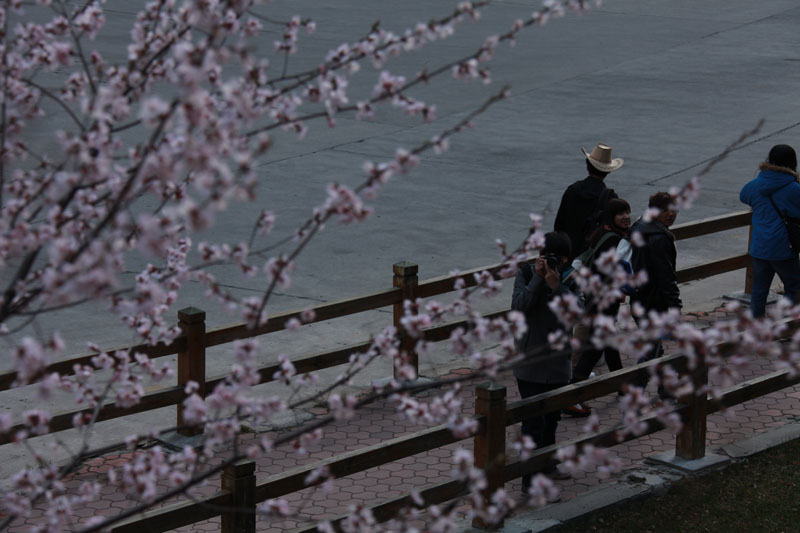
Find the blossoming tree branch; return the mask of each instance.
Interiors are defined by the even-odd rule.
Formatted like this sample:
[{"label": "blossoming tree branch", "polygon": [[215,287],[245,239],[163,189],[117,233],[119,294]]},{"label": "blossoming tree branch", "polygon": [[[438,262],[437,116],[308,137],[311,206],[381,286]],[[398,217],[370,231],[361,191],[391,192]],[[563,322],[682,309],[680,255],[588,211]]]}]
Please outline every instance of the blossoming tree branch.
[{"label": "blossoming tree branch", "polygon": [[[0,334],[14,340],[10,351],[19,386],[34,385],[42,398],[64,390],[89,409],[72,421],[83,440],[67,465],[52,465],[28,440],[49,431],[50,412],[28,409],[19,420],[0,413],[0,433],[22,422],[12,440],[31,451],[32,465],[15,476],[12,489],[4,496],[2,528],[12,527],[36,505],[47,508],[41,530],[100,530],[176,496],[184,495],[229,465],[288,445],[300,450],[321,439],[329,422],[351,419],[362,405],[390,399],[408,419],[447,424],[458,436],[475,432],[475,421],[462,415],[457,390],[463,380],[496,375],[538,354],[517,352],[514,340],[526,330],[525,318],[517,311],[489,321],[476,310],[474,300],[498,293],[500,284],[488,271],[477,275],[474,289],[459,281],[454,303],[406,301],[401,333],[417,338],[416,351],[428,348],[420,332],[453,317],[466,317],[470,326],[453,331],[449,344],[454,352],[472,357],[474,375],[421,385],[393,327],[376,334],[367,353],[354,355],[346,369],[312,398],[299,393],[315,376],[298,374],[285,356],[275,377],[293,392],[289,401],[251,393],[262,380],[256,366],[258,340],[237,341],[231,375],[203,398],[191,382],[186,388],[185,423],[199,426],[205,435],[202,446],[169,455],[160,447],[143,448],[133,462],[111,470],[104,481],[137,502],[123,514],[77,523],[74,510],[98,498],[103,484],[87,481],[76,494],[65,489],[64,478],[91,452],[91,436],[105,401],[132,407],[142,399],[145,381],[171,378],[174,371],[139,353],[102,351],[68,376],[46,371],[49,363],[66,355],[59,331],[28,334],[39,317],[88,302],[109,309],[145,343],[170,342],[181,332],[166,316],[188,282],[204,283],[208,295],[236,312],[253,328],[267,323],[269,298],[286,286],[308,243],[321,236],[327,223],[367,223],[374,210],[369,204],[394,179],[412,170],[426,151],[442,152],[492,104],[509,96],[509,87],[500,88],[454,124],[352,171],[364,177],[357,187],[328,183],[320,205],[310,205],[307,219],[288,235],[275,232],[276,208],[266,207],[252,222],[248,237],[236,242],[203,242],[195,237],[238,203],[259,201],[257,167],[277,143],[300,142],[311,127],[336,127],[338,116],[369,120],[383,106],[428,122],[436,122],[436,104],[415,98],[415,88],[449,77],[489,84],[491,59],[523,33],[570,11],[587,11],[586,0],[549,0],[524,18],[509,21],[507,32],[490,35],[471,53],[405,77],[392,71],[393,59],[451,36],[466,24],[477,24],[492,1],[465,2],[397,33],[376,24],[331,50],[310,69],[294,69],[292,58],[317,27],[311,16],[275,20],[268,2],[241,0],[155,0],[138,12],[121,62],[92,45],[106,24],[103,2],[3,0],[0,9],[0,270]],[[620,296],[623,285],[643,283],[647,275],[628,276],[609,253],[598,261],[602,276],[583,268],[576,277],[584,293],[593,295],[594,306],[584,309],[573,295],[557,299],[552,308],[568,329],[580,322],[593,325],[593,342],[638,355],[665,331],[677,340],[679,348],[729,381],[735,378],[737,366],[724,363],[716,348],[721,340],[737,344],[740,355],[775,351],[769,340],[782,329],[778,321],[755,322],[742,310],[734,324],[702,332],[681,322],[675,313],[644,315],[643,309],[624,310],[616,328],[601,311]],[[323,398],[331,414],[276,438],[263,438],[247,448],[237,445],[243,422],[263,421]],[[472,514],[491,524],[520,504],[501,489],[488,508],[478,496],[485,485],[484,472],[473,467],[471,454],[461,449],[454,457],[454,475],[470,483]],[[378,359],[389,360],[402,377],[360,399],[338,391],[358,373]],[[529,232],[517,247],[499,243],[504,275],[512,274],[545,244],[540,217],[532,214]],[[626,432],[642,431],[638,416],[653,409],[674,430],[681,421],[664,406],[653,406],[640,388],[629,387],[622,401]],[[560,459],[568,470],[599,466],[611,473],[620,465],[610,452],[595,448],[561,450]],[[264,284],[261,296],[239,298],[216,280],[211,267],[234,264],[244,276]],[[557,490],[545,475],[535,476],[528,503],[543,504]],[[298,513],[284,500],[268,500],[258,508],[266,516],[290,516]],[[677,394],[700,393],[686,377],[667,374],[663,384]],[[696,196],[700,182],[672,191],[675,205],[684,209]],[[452,529],[459,517],[454,508],[436,508],[438,530]],[[133,256],[148,261],[130,286],[123,281]],[[378,528],[362,509],[349,520],[353,529]],[[322,469],[306,482],[329,488],[336,481]],[[529,436],[512,443],[524,459],[535,447]],[[270,52],[261,50],[266,28],[280,30]],[[286,324],[290,331],[316,319],[310,311]],[[563,336],[551,339],[551,345],[569,351],[576,341]],[[208,463],[221,446],[233,443],[222,462]],[[431,386],[438,390],[432,399],[420,400],[413,394]],[[120,443],[133,448],[149,435],[132,435]],[[780,351],[781,362],[797,370],[797,358]],[[53,132],[43,126],[56,117],[66,126]],[[481,350],[490,338],[500,349]],[[67,448],[56,436],[51,446]],[[592,416],[587,431],[600,423]]]}]

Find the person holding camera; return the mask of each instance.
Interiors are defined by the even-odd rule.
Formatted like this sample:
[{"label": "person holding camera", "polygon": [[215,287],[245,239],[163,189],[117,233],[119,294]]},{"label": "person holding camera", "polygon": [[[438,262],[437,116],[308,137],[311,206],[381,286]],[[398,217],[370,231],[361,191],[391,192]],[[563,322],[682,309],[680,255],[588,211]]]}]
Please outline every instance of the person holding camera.
[{"label": "person holding camera", "polygon": [[[516,275],[512,299],[512,309],[524,313],[528,329],[517,341],[517,350],[525,357],[513,370],[522,399],[533,396],[567,385],[571,377],[571,354],[569,350],[553,350],[547,341],[550,334],[564,328],[549,306],[550,302],[561,295],[572,293],[579,295],[574,285],[570,285],[562,280],[562,273],[567,269],[571,250],[570,238],[564,233],[550,232],[545,235],[545,245],[531,267],[527,262],[521,265]],[[559,409],[522,422],[522,432],[532,438],[538,448],[554,444],[557,427],[561,416]],[[555,478],[564,477],[552,466],[543,473]],[[531,483],[531,476],[526,474],[523,478],[523,492],[527,492]]]}]

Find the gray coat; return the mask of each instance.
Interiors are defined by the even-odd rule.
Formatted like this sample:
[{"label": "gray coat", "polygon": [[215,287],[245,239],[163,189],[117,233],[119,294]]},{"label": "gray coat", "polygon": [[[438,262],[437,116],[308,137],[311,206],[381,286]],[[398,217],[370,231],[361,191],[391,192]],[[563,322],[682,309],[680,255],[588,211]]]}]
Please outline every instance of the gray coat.
[{"label": "gray coat", "polygon": [[517,271],[512,299],[512,309],[522,312],[526,316],[527,331],[517,342],[517,349],[522,353],[530,353],[530,361],[514,367],[514,376],[518,379],[535,383],[548,384],[568,384],[571,378],[571,355],[567,349],[563,354],[555,355],[557,352],[548,347],[548,335],[552,332],[565,329],[547,305],[557,295],[571,292],[569,288],[562,283],[555,291],[551,290],[542,277],[531,266],[532,276],[527,284],[523,270],[524,266]]}]

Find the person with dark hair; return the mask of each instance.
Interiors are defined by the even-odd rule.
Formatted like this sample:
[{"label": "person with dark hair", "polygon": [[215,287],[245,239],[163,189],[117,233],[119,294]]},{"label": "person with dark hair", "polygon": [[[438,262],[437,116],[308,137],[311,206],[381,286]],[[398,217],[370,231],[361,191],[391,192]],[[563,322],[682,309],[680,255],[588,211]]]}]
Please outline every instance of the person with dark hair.
[{"label": "person with dark hair", "polygon": [[[631,225],[630,204],[623,199],[616,198],[608,201],[603,214],[602,226],[596,229],[589,238],[588,246],[592,249],[596,248],[594,258],[598,257],[607,251],[613,249],[619,250],[620,244],[624,242],[629,250],[628,239]],[[583,381],[589,378],[595,366],[603,356],[610,372],[622,369],[622,363],[619,351],[608,346],[601,349],[597,349],[593,347],[582,350],[573,371],[572,383]],[[591,415],[591,410],[586,404],[578,403],[563,409],[563,413],[571,416],[584,417]],[[604,315],[614,317],[618,314],[621,300],[603,310]],[[591,330],[586,333],[587,341],[591,336]],[[592,263],[591,268],[597,274],[596,269]],[[587,308],[592,305],[587,301]]]},{"label": "person with dark hair", "polygon": [[[631,297],[632,303],[640,303],[646,311],[656,311],[662,313],[674,308],[682,308],[676,273],[676,263],[677,253],[675,245],[675,238],[668,228],[673,224],[678,212],[674,209],[672,196],[666,192],[657,192],[649,198],[648,207],[659,211],[648,223],[641,218],[633,225],[631,232],[641,234],[644,245],[640,247],[634,247],[631,263],[634,271],[646,270],[649,280]],[[638,359],[637,364],[663,356],[663,345],[659,338],[649,352]],[[645,376],[637,385],[645,388],[649,378]],[[659,395],[662,399],[670,397],[659,386]]]},{"label": "person with dark hair", "polygon": [[586,160],[587,177],[571,184],[563,194],[554,224],[554,231],[562,231],[568,234],[572,245],[572,253],[570,257],[570,261],[586,249],[586,242],[591,233],[600,225],[603,211],[609,200],[618,197],[614,190],[606,187],[604,180],[609,173],[618,170],[623,164],[624,160],[620,158],[612,158],[612,148],[606,144],[598,143],[590,154],[585,149],[581,148]]},{"label": "person with dark hair", "polygon": [[648,274],[648,282],[637,291],[633,301],[639,301],[647,310],[666,311],[671,308],[681,308],[682,304],[676,276],[676,261],[677,255],[674,235],[667,229],[674,223],[678,212],[672,208],[672,196],[666,192],[658,192],[650,197],[648,207],[658,209],[659,213],[648,222],[640,219],[633,225],[632,233],[640,232],[644,241],[644,246],[633,249],[632,265],[635,271],[646,270]]},{"label": "person with dark hair", "polygon": [[[569,286],[562,281],[562,274],[566,269],[571,251],[569,237],[563,233],[550,232],[545,235],[545,244],[532,266],[524,262],[517,271],[513,292],[511,308],[524,314],[528,330],[517,341],[517,350],[524,355],[524,360],[513,369],[522,399],[537,395],[567,385],[570,381],[571,373],[570,352],[564,351],[560,352],[549,347],[548,336],[564,327],[549,307],[549,302],[557,297],[575,291],[574,286]],[[557,427],[560,419],[560,411],[556,410],[522,422],[522,432],[532,438],[538,448],[554,444]],[[523,491],[527,492],[530,487],[532,477],[526,474],[523,478]],[[560,475],[554,466],[544,472],[552,477]]]},{"label": "person with dark hair", "polygon": [[767,161],[759,165],[760,171],[756,178],[745,185],[740,192],[740,201],[752,207],[752,237],[749,251],[752,259],[753,271],[753,286],[751,292],[751,313],[756,318],[764,316],[769,289],[776,272],[784,285],[784,293],[795,303],[800,302],[798,291],[800,291],[800,264],[797,253],[791,249],[787,231],[781,215],[792,217],[800,217],[800,184],[798,184],[797,161],[796,153],[791,146],[781,144],[775,146],[770,150]]}]

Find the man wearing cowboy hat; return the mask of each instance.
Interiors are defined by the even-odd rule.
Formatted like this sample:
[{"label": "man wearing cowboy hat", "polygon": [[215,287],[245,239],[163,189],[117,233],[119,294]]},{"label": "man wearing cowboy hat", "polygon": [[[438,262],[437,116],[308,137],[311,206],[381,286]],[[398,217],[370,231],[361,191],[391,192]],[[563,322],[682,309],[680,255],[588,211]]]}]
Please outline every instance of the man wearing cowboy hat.
[{"label": "man wearing cowboy hat", "polygon": [[572,245],[572,260],[586,248],[586,240],[589,235],[597,226],[601,217],[604,208],[608,200],[619,197],[612,189],[606,187],[604,180],[608,174],[620,168],[623,164],[623,158],[612,158],[612,148],[599,142],[589,154],[585,149],[581,149],[586,158],[586,164],[588,175],[585,179],[576,182],[569,186],[564,193],[556,217],[554,227],[555,231],[563,231],[569,235]]}]

